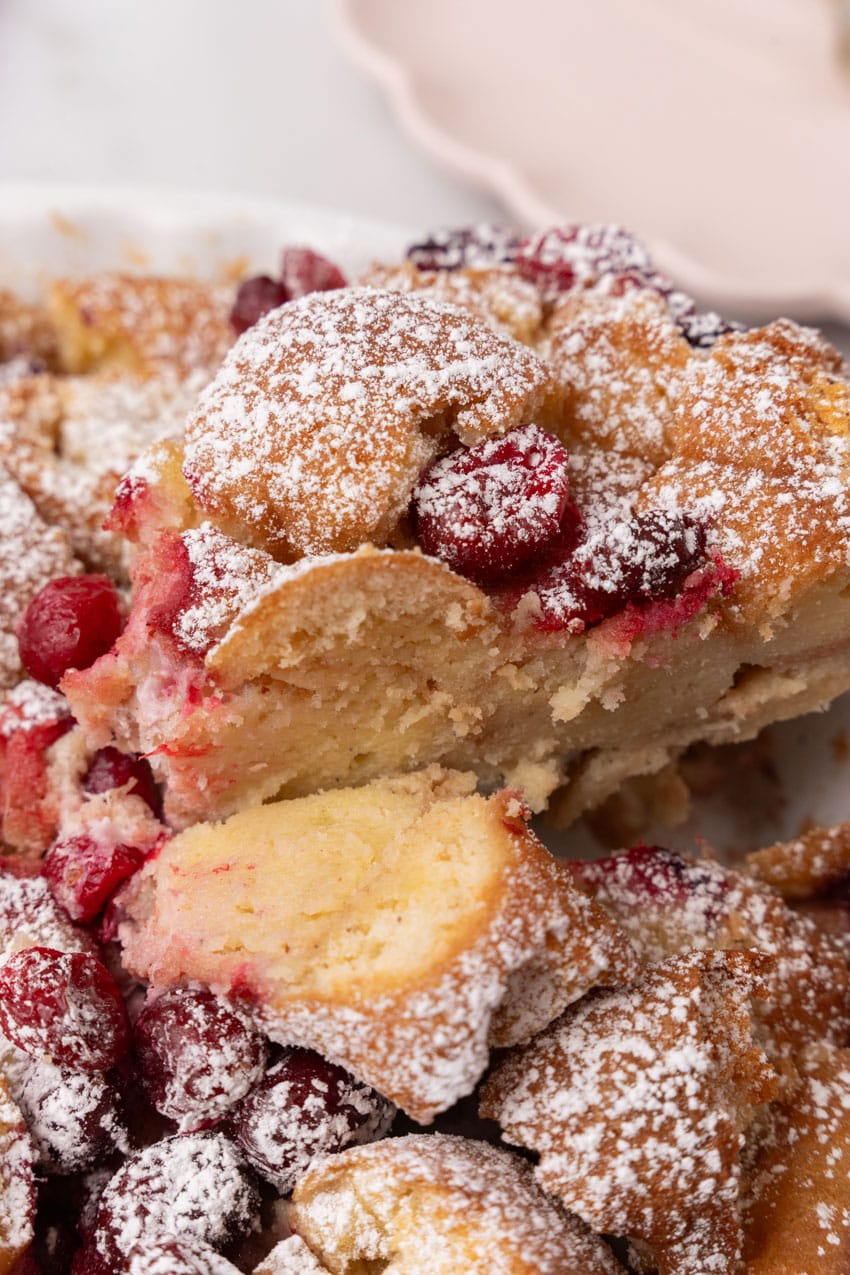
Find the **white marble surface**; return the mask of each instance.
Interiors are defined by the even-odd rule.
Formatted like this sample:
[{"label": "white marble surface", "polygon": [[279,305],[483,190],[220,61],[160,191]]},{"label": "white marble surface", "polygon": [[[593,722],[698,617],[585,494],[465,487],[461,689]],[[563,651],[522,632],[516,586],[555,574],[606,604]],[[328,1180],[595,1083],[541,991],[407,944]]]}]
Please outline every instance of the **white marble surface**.
[{"label": "white marble surface", "polygon": [[[0,178],[164,186],[288,197],[420,229],[502,215],[497,201],[441,170],[409,141],[375,88],[350,66],[333,36],[333,0],[150,0],[134,5],[105,0],[0,0]],[[850,333],[837,328],[833,334],[850,355]]]}]

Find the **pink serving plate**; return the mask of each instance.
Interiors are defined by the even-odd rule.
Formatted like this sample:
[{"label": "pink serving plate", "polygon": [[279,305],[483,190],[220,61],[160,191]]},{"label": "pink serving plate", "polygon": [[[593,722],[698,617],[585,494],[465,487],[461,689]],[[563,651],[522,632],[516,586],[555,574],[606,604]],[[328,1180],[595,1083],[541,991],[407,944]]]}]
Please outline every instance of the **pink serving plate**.
[{"label": "pink serving plate", "polygon": [[840,60],[842,0],[533,0],[433,0],[424,5],[391,0],[337,0],[337,23],[344,46],[385,91],[407,129],[432,155],[501,197],[514,215],[530,226],[564,220],[617,221],[641,236],[662,266],[699,297],[734,312],[777,312],[850,321],[850,74]]}]

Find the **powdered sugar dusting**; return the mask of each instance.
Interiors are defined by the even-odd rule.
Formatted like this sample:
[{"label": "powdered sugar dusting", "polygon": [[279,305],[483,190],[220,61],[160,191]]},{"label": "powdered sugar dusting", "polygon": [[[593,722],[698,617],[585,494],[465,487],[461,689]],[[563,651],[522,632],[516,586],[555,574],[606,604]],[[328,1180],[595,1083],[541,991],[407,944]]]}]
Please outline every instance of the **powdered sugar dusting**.
[{"label": "powdered sugar dusting", "polygon": [[327,1269],[312,1252],[302,1238],[297,1235],[291,1235],[276,1245],[256,1270],[254,1275],[326,1275]]},{"label": "powdered sugar dusting", "polygon": [[801,1048],[806,1042],[825,1038],[841,1043],[850,1033],[850,975],[840,945],[805,916],[791,911],[771,889],[713,861],[691,861],[665,851],[649,851],[636,863],[633,852],[579,868],[581,879],[601,905],[629,935],[644,959],[650,962],[695,949],[757,949],[773,958],[764,975],[765,998],[757,1003],[755,1011],[765,1046],[774,1059]]},{"label": "powdered sugar dusting", "polygon": [[465,1275],[510,1275],[520,1264],[539,1275],[560,1275],[567,1271],[581,1271],[583,1275],[613,1275],[621,1269],[603,1243],[536,1186],[529,1166],[503,1150],[462,1138],[436,1134],[398,1138],[347,1151],[315,1167],[298,1183],[293,1198],[293,1222],[311,1245],[331,1261],[347,1254],[375,1262],[395,1260],[412,1270],[423,1252],[434,1270],[463,1270]]},{"label": "powdered sugar dusting", "polygon": [[40,877],[21,878],[6,872],[0,872],[0,964],[17,952],[33,946],[42,946],[68,953],[78,952],[89,953],[93,952],[93,943],[87,932],[73,925],[65,913],[55,901],[44,878]]},{"label": "powdered sugar dusting", "polygon": [[[653,968],[633,987],[589,996],[525,1049],[498,1066],[485,1087],[481,1111],[499,1120],[507,1138],[540,1152],[537,1179],[598,1231],[633,1236],[661,1249],[683,1245],[691,1259],[669,1269],[720,1272],[733,1269],[742,1247],[738,1203],[740,1176],[739,1157],[752,1106],[771,1096],[772,1074],[750,1040],[749,998],[758,988],[759,959],[744,953],[691,953]],[[693,1231],[694,1220],[707,1213],[714,1225]]]},{"label": "powdered sugar dusting", "polygon": [[70,716],[70,709],[64,696],[44,684],[31,679],[24,679],[6,693],[0,700],[0,736],[7,738],[20,728],[26,730],[60,721]]},{"label": "powdered sugar dusting", "polygon": [[[468,818],[476,818],[477,837],[487,836],[478,871],[496,875],[488,908],[457,915],[457,900],[442,923],[458,936],[436,964],[423,954],[421,973],[403,980],[384,976],[366,995],[352,977],[342,980],[332,996],[300,986],[276,940],[270,948],[269,938],[283,922],[271,899],[261,913],[242,916],[228,951],[212,953],[185,938],[202,932],[203,918],[221,889],[254,897],[263,890],[265,856],[276,854],[273,837],[234,860],[231,829],[216,846],[215,828],[206,829],[203,869],[194,867],[191,832],[168,843],[132,882],[122,900],[130,920],[120,931],[127,967],[159,984],[197,977],[225,996],[235,981],[256,989],[256,1022],[273,1040],[313,1048],[343,1066],[423,1123],[470,1091],[488,1064],[490,1046],[526,1039],[595,983],[633,973],[636,958],[619,930],[574,887],[565,871],[526,833],[490,825],[500,809],[471,798]],[[406,908],[396,900],[398,935],[409,934],[411,946],[420,943],[422,922],[413,899]],[[339,805],[333,821],[327,818],[316,835],[344,855],[348,830]],[[373,918],[364,899],[363,929],[367,953]],[[319,869],[325,850],[315,861],[301,854],[305,874]],[[376,910],[373,922],[379,954],[382,911]],[[429,829],[429,853],[436,856],[442,843]],[[319,942],[314,959],[319,966],[327,949]],[[180,871],[189,862],[193,866],[181,882]],[[294,943],[298,916],[285,921],[293,927]],[[226,862],[226,877],[215,868]],[[285,804],[277,813],[285,821]]]},{"label": "powdered sugar dusting", "polygon": [[22,1250],[32,1239],[36,1200],[36,1192],[33,1174],[35,1159],[33,1147],[17,1108],[8,1096],[5,1086],[0,1083],[0,1259]]},{"label": "powdered sugar dusting", "polygon": [[98,1207],[95,1240],[100,1253],[126,1256],[147,1233],[170,1234],[219,1246],[246,1233],[256,1219],[258,1202],[235,1146],[221,1133],[183,1135],[155,1143],[128,1159],[106,1186]]}]

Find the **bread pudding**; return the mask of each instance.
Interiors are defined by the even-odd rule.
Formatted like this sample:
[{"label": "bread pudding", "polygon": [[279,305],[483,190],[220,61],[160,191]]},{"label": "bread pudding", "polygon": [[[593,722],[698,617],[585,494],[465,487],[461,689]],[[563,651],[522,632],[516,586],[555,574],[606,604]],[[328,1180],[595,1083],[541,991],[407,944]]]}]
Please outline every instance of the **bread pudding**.
[{"label": "bread pudding", "polygon": [[433,1270],[592,1275],[839,1275],[850,1253],[845,1161],[850,995],[847,828],[810,829],[732,865],[643,844],[591,863],[556,860],[527,827],[533,809],[566,824],[632,779],[668,768],[692,742],[747,739],[769,722],[823,705],[850,685],[847,475],[850,389],[840,357],[813,332],[784,319],[750,331],[698,310],[621,230],[570,226],[529,238],[480,227],[429,238],[352,280],[308,247],[286,247],[278,271],[233,286],[123,274],[56,281],[43,305],[0,291],[0,495],[5,609],[0,617],[0,1269],[24,1275],[352,1275]]}]

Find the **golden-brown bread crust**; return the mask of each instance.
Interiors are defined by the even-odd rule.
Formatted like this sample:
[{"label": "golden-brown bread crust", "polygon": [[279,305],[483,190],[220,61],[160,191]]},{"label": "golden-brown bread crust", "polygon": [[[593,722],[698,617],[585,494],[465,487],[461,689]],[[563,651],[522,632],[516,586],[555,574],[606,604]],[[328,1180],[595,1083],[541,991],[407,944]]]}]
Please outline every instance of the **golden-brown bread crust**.
[{"label": "golden-brown bread crust", "polygon": [[361,1270],[361,1263],[380,1263],[381,1270],[393,1275],[554,1275],[615,1275],[623,1269],[600,1239],[536,1185],[530,1167],[517,1157],[483,1143],[441,1135],[411,1136],[351,1149],[316,1164],[296,1185],[290,1210],[293,1225],[334,1275]]},{"label": "golden-brown bread crust", "polygon": [[846,1275],[850,1245],[850,1178],[846,1169],[850,1153],[850,1050],[825,1044],[813,1045],[798,1059],[799,1076],[792,1089],[771,1105],[753,1128],[752,1145],[747,1152],[744,1203],[745,1242],[744,1257],[747,1275]]},{"label": "golden-brown bread crust", "polygon": [[753,1006],[760,1041],[774,1065],[786,1072],[793,1071],[793,1058],[811,1042],[827,1039],[839,1045],[850,1037],[850,977],[845,948],[808,918],[791,910],[773,889],[717,862],[660,854],[654,862],[650,850],[645,859],[632,862],[637,851],[614,856],[600,865],[576,865],[580,882],[628,934],[644,961],[650,963],[694,950],[757,950],[772,958],[763,975],[763,994]]},{"label": "golden-brown bread crust", "polygon": [[591,447],[635,457],[656,466],[668,457],[671,450],[671,410],[681,391],[682,373],[699,359],[673,321],[662,298],[653,291],[631,289],[621,296],[585,291],[566,295],[555,307],[549,321],[546,354],[565,393],[565,417],[562,429],[566,443],[580,449]]},{"label": "golden-brown bread crust", "polygon": [[185,415],[195,398],[202,382],[191,376],[178,379],[169,372],[147,377],[110,371],[83,376],[21,375],[0,385],[0,457],[47,523],[63,528],[76,553],[90,570],[106,571],[115,576],[126,577],[128,546],[116,535],[101,530],[112,505],[118,480],[136,457],[162,436],[181,432]]},{"label": "golden-brown bread crust", "polygon": [[357,282],[378,289],[405,292],[424,291],[438,299],[467,310],[496,331],[529,345],[535,346],[541,335],[544,313],[543,303],[538,288],[505,267],[467,268],[456,270],[423,270],[408,261],[395,265],[373,264]]},{"label": "golden-brown bread crust", "polygon": [[187,422],[184,470],[201,508],[231,530],[241,526],[244,538],[285,560],[305,554],[353,550],[366,541],[381,545],[390,541],[407,509],[415,481],[426,464],[456,438],[468,445],[531,420],[545,425],[557,418],[559,397],[549,370],[529,349],[495,333],[464,311],[418,293],[390,293],[364,287],[311,295],[273,311],[241,337]]},{"label": "golden-brown bread crust", "polygon": [[774,888],[787,900],[800,901],[812,899],[844,883],[850,875],[850,821],[829,827],[816,827],[789,841],[777,843],[746,855],[746,867],[754,878]]},{"label": "golden-brown bread crust", "polygon": [[187,278],[147,276],[116,272],[56,281],[50,291],[49,313],[57,332],[62,370],[72,373],[86,373],[110,369],[147,375],[166,369],[181,375],[200,370],[212,374],[234,338],[228,319],[232,296],[230,290]]},{"label": "golden-brown bread crust", "polygon": [[525,1041],[589,988],[637,970],[635,956],[619,930],[572,883],[571,878],[524,826],[528,811],[508,792],[485,799],[472,793],[472,779],[437,770],[247,811],[222,825],[198,825],[167,843],[122,894],[124,959],[128,968],[160,987],[195,979],[221,992],[250,994],[257,1019],[274,1039],[306,1045],[340,1061],[423,1124],[471,1090],[487,1065],[488,1049]]},{"label": "golden-brown bread crust", "polygon": [[55,329],[46,312],[41,306],[27,303],[7,289],[0,287],[0,363],[18,359],[39,363],[47,367],[54,367],[57,359],[57,341]]},{"label": "golden-brown bread crust", "polygon": [[650,968],[635,985],[589,995],[527,1046],[514,1051],[493,1070],[482,1091],[481,1113],[500,1122],[507,1140],[540,1153],[536,1179],[597,1231],[631,1237],[650,1247],[660,1275],[691,1275],[699,1269],[733,1274],[740,1259],[742,1238],[739,1210],[740,1155],[754,1108],[774,1096],[775,1075],[751,1039],[750,997],[760,993],[759,976],[769,959],[750,952],[689,954]]}]

